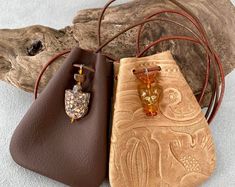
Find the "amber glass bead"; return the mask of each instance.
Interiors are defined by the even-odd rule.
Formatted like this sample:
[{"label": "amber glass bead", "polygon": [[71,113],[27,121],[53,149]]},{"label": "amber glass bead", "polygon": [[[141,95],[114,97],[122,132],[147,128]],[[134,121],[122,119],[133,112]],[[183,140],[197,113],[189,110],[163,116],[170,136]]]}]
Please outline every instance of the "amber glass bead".
[{"label": "amber glass bead", "polygon": [[136,75],[140,82],[138,86],[138,91],[143,107],[143,109],[146,115],[149,116],[155,116],[157,115],[159,110],[158,107],[158,103],[161,89],[157,86],[156,81],[156,77],[157,73],[156,72],[152,72],[147,74],[145,73],[138,74]]}]

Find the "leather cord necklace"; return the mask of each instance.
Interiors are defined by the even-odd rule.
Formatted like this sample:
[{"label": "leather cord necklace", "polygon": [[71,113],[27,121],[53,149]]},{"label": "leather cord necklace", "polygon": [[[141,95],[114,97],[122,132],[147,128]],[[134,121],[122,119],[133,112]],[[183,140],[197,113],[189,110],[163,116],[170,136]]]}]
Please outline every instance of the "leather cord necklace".
[{"label": "leather cord necklace", "polygon": [[[193,13],[180,3],[175,0],[170,0],[171,4],[172,3],[184,11],[185,12],[170,10],[165,10],[157,12],[153,14],[146,18],[146,22],[142,24],[140,26],[137,37],[137,51],[136,56],[139,57],[143,55],[147,50],[154,46],[155,46],[161,42],[169,40],[185,40],[190,42],[202,44],[207,54],[207,65],[204,84],[201,93],[199,100],[200,105],[205,95],[205,92],[209,82],[209,74],[212,61],[213,74],[214,82],[212,90],[212,97],[211,97],[208,109],[207,109],[205,117],[207,118],[209,125],[214,118],[218,110],[221,105],[222,101],[224,95],[225,85],[224,73],[221,61],[219,57],[211,46],[204,28],[198,19]],[[143,52],[140,52],[140,45],[139,43],[141,30],[144,24],[152,20],[149,19],[153,17],[165,13],[172,13],[180,15],[184,17],[188,20],[195,26],[202,38],[202,39],[198,38],[200,42],[191,37],[179,36],[171,36],[163,37],[146,47]],[[138,23],[125,29],[121,32],[117,34],[98,48],[96,52],[100,51],[113,40],[125,32],[134,27],[140,23]],[[102,19],[104,15],[105,11],[115,0],[112,0],[106,4],[103,9],[99,19],[98,33],[98,37],[99,45],[101,44],[100,39],[100,27]],[[218,85],[219,77],[221,82],[221,90]],[[185,28],[192,33],[192,30],[185,26],[182,26]]]},{"label": "leather cord necklace", "polygon": [[[208,87],[210,75],[214,78],[212,86],[212,94],[208,108],[205,115],[206,119],[207,118],[209,125],[214,118],[221,104],[223,98],[225,87],[224,72],[222,66],[221,60],[212,47],[209,41],[206,33],[204,28],[200,22],[194,14],[180,3],[174,0],[169,1],[178,7],[183,11],[173,10],[164,10],[156,12],[151,15],[147,17],[142,21],[137,22],[133,25],[129,26],[118,33],[102,44],[101,43],[101,25],[104,14],[106,10],[115,0],[110,0],[104,7],[100,15],[98,23],[97,40],[98,38],[98,47],[95,53],[101,52],[103,48],[109,44],[112,41],[124,33],[135,27],[139,27],[136,39],[136,56],[140,57],[144,55],[146,51],[162,42],[173,40],[189,41],[195,44],[198,44],[203,47],[206,53],[206,68],[204,81],[202,90],[200,91],[200,95],[198,101],[200,105],[205,97],[206,89]],[[143,26],[147,23],[155,21],[164,21],[173,24],[183,28],[195,37],[187,36],[164,36],[151,43],[142,50],[140,48],[140,38]],[[66,50],[56,55],[45,64],[39,75],[35,84],[34,94],[36,99],[37,97],[40,80],[43,74],[46,70],[49,65],[62,56],[68,54],[71,50]],[[189,21],[196,29],[197,33],[188,27],[184,25],[173,20],[159,17],[155,18],[152,17],[160,16],[165,13],[178,15],[183,17]],[[221,83],[221,88],[219,87],[219,83]],[[109,57],[108,58],[113,60],[113,58]],[[212,72],[212,75],[209,73]]]}]

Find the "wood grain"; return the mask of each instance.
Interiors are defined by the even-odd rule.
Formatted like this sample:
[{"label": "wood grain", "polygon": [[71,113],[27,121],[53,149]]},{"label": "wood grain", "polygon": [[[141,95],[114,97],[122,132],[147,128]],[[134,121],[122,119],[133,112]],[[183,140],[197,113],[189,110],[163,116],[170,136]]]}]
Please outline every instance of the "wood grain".
[{"label": "wood grain", "polygon": [[[28,27],[20,29],[4,29],[0,30],[0,79],[26,91],[32,92],[34,83],[39,72],[43,66],[54,54],[67,48],[71,48],[79,43],[82,48],[93,50],[97,48],[96,29],[97,31],[97,20],[101,9],[89,9],[80,11],[75,17],[73,23],[65,28],[58,30],[38,25]],[[226,74],[232,71],[235,65],[235,37],[234,33],[235,27],[235,9],[229,0],[212,1],[194,0],[188,0],[184,5],[197,15],[205,27],[212,44],[222,59],[224,69]],[[174,5],[167,1],[153,0],[139,0],[109,8],[103,20],[102,29],[102,41],[105,41],[119,31],[155,11],[166,9],[178,9]],[[167,50],[171,50],[188,83],[193,90],[195,95],[200,94],[197,92],[201,89],[204,78],[205,63],[203,50],[199,47],[188,42],[181,42],[170,41],[170,42],[161,44],[150,51],[147,55]],[[104,50],[104,52],[116,58],[135,56],[135,39],[136,29],[133,29],[109,44]],[[143,46],[156,39],[164,35],[172,34],[189,35],[185,30],[162,22],[147,23],[141,38],[141,45]],[[50,67],[43,77],[40,90],[45,86],[53,75],[63,62],[63,57]],[[170,17],[191,27],[186,21],[178,17],[167,15],[164,17]],[[207,103],[210,93],[210,85],[207,90],[207,96],[204,103]]]}]

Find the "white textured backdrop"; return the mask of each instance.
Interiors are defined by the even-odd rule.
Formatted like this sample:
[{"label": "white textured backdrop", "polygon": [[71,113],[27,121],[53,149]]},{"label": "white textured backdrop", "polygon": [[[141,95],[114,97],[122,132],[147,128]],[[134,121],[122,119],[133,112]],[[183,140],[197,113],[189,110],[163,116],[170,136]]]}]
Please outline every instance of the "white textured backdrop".
[{"label": "white textured backdrop", "polygon": [[[25,169],[15,164],[10,155],[9,150],[9,145],[12,133],[19,122],[33,101],[33,95],[15,88],[5,83],[0,81],[0,187],[62,187],[64,185]],[[56,28],[61,28],[71,23],[74,16],[79,9],[94,7],[102,7],[106,1],[104,0],[69,0],[65,1],[59,0],[52,0],[48,1],[44,0],[39,1],[33,0],[0,0],[0,29],[5,28],[17,28],[35,24],[41,24]],[[223,104],[218,114],[211,127],[217,148],[217,168],[213,176],[202,187],[235,187],[235,100],[235,71],[228,76],[226,78],[226,92]],[[231,0],[233,3],[235,6],[235,0]],[[126,2],[124,0],[117,2]]]}]

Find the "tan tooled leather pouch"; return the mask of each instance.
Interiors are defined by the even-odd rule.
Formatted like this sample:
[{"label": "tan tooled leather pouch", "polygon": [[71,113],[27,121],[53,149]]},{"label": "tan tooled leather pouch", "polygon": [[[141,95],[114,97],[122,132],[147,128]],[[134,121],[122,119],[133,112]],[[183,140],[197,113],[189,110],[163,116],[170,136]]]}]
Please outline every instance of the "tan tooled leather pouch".
[{"label": "tan tooled leather pouch", "polygon": [[[108,132],[111,125],[109,122],[113,121],[109,167],[110,182],[112,187],[192,187],[197,186],[207,179],[212,173],[215,167],[215,155],[214,146],[208,124],[214,117],[221,103],[224,89],[224,77],[220,59],[211,46],[203,27],[195,16],[187,9],[175,0],[169,0],[177,6],[177,10],[163,10],[156,12],[142,20],[139,20],[105,41],[101,41],[101,23],[104,18],[105,11],[114,0],[110,0],[106,5],[99,16],[97,38],[98,48],[94,51],[90,51],[77,47],[72,50],[62,66],[30,108],[16,129],[11,140],[10,151],[13,158],[19,165],[68,185],[78,187],[98,187],[106,177],[108,164],[109,138]],[[151,48],[169,40],[178,40],[192,42],[195,46],[199,45],[204,49],[207,61],[205,75],[205,82],[199,98],[199,102],[203,99],[210,77],[213,77],[211,101],[207,111],[205,117],[197,100],[169,51],[145,57],[142,56]],[[119,65],[115,64],[115,71],[118,75],[114,94],[115,99],[113,119],[110,120],[112,103],[113,73],[113,65],[109,60],[116,61],[111,56],[103,54],[102,49],[123,33],[138,26],[136,57],[126,58],[121,59]],[[163,36],[147,46],[141,51],[140,46],[140,36],[145,24],[153,21],[170,23],[177,29],[184,29],[187,34],[183,36]],[[68,51],[59,54],[50,60],[41,71],[35,86],[35,96],[43,74],[51,63],[68,52]],[[186,26],[173,20],[176,15],[184,18],[190,24]],[[173,17],[161,16],[166,13]],[[218,82],[222,82],[220,91]]]},{"label": "tan tooled leather pouch", "polygon": [[[177,6],[181,10],[162,10],[154,13],[138,24],[139,26],[137,37],[137,50],[136,57],[124,58],[120,60],[115,64],[117,79],[115,90],[115,99],[113,113],[113,123],[111,137],[111,143],[109,165],[109,173],[110,183],[112,187],[194,187],[198,186],[211,176],[215,168],[216,157],[214,144],[208,124],[212,121],[217,112],[222,100],[224,91],[224,74],[220,59],[211,46],[205,30],[196,16],[176,0],[170,0],[170,2]],[[205,50],[206,64],[206,68],[202,74],[205,78],[202,89],[199,93],[199,97],[196,99],[189,85],[186,81],[179,67],[173,57],[170,51],[166,51],[149,56],[143,57],[147,51],[163,42],[172,41],[183,41],[192,42],[196,47],[200,46]],[[185,29],[187,33],[185,36],[173,35],[162,36],[155,41],[147,45],[144,49],[140,49],[140,37],[145,23],[152,21],[164,21],[173,25],[177,28]],[[209,106],[204,114],[199,103],[203,103],[202,102],[211,77],[212,92]],[[184,17],[190,24],[190,26],[186,26],[171,19],[160,16],[166,13],[169,15]],[[221,89],[217,86],[221,81]],[[182,45],[185,43],[176,43]],[[177,54],[183,56],[186,54]]]},{"label": "tan tooled leather pouch", "polygon": [[[212,173],[215,167],[215,153],[214,146],[208,124],[192,91],[179,69],[170,52],[171,51],[168,51],[146,57],[138,58],[125,58],[120,60],[115,102],[111,143],[110,160],[109,166],[110,170],[110,181],[112,187],[176,187],[180,186],[188,187],[197,186],[207,179]],[[144,110],[144,105],[145,101],[154,96],[145,92],[144,98],[140,96],[140,88],[141,82],[133,72],[135,70],[146,68],[150,69],[158,66],[162,69],[156,73],[155,84],[158,88],[158,92],[154,95],[160,99],[154,104],[158,109],[157,115],[153,116],[147,116]]]}]

